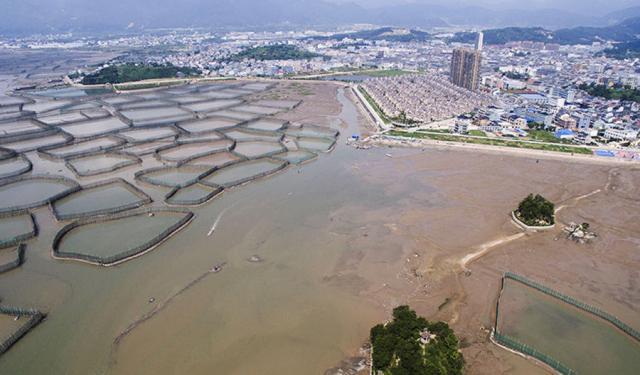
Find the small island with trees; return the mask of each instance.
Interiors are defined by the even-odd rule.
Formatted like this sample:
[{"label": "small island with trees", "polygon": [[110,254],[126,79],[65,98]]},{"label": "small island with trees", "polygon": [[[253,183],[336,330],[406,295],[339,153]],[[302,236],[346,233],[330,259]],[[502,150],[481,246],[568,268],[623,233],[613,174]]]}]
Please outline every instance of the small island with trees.
[{"label": "small island with trees", "polygon": [[187,77],[200,75],[201,73],[198,69],[187,67],[177,67],[171,64],[146,64],[124,63],[126,64],[112,65],[108,66],[87,75],[82,78],[81,83],[85,85],[102,84],[114,84],[138,81],[150,79],[175,78],[181,76]]},{"label": "small island with trees", "polygon": [[514,218],[529,227],[548,227],[555,224],[555,213],[554,204],[538,194],[534,195],[530,194],[522,201],[521,201],[518,207],[513,213]]},{"label": "small island with trees", "polygon": [[373,374],[398,375],[453,375],[462,374],[464,363],[463,356],[459,349],[459,342],[452,329],[444,322],[431,322],[419,316],[407,306],[398,306],[393,311],[393,320],[385,324],[378,324],[371,329],[370,336],[372,348],[372,364]]}]

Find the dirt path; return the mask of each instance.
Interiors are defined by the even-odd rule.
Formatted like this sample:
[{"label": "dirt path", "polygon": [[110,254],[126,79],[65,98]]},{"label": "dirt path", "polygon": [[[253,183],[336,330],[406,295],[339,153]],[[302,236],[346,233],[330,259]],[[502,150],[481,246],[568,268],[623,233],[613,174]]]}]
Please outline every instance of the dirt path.
[{"label": "dirt path", "polygon": [[497,246],[517,240],[526,235],[526,232],[522,232],[507,236],[503,236],[497,239],[484,243],[477,247],[478,250],[472,253],[466,255],[460,259],[459,264],[463,271],[467,271],[467,265],[471,262],[478,259],[488,253],[492,249]]}]

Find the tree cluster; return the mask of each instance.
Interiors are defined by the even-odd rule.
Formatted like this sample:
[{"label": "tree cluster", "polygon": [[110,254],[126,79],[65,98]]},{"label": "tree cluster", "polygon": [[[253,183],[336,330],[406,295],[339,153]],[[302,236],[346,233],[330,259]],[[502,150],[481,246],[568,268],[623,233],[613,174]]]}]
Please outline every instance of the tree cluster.
[{"label": "tree cluster", "polygon": [[318,57],[324,57],[322,55],[303,50],[293,45],[281,44],[274,44],[276,45],[271,45],[249,48],[229,57],[227,61],[241,61],[247,59],[260,60],[258,61],[269,60],[297,60],[310,59]]},{"label": "tree cluster", "polygon": [[554,204],[538,194],[534,195],[530,194],[522,201],[521,201],[516,212],[516,216],[527,225],[535,226],[548,225],[554,224]]},{"label": "tree cluster", "polygon": [[[393,310],[393,320],[385,325],[379,324],[371,328],[370,337],[373,352],[372,356],[374,373],[380,371],[390,375],[454,375],[461,374],[464,366],[464,359],[459,350],[459,341],[449,326],[443,322],[430,322],[419,316],[407,306],[399,306]],[[420,333],[426,329],[435,336],[429,343],[423,346],[420,341]]]},{"label": "tree cluster", "polygon": [[113,65],[103,68],[98,71],[85,76],[82,80],[82,84],[102,84],[109,83],[113,84],[138,81],[143,80],[150,79],[171,78],[175,77],[180,73],[186,76],[192,76],[200,74],[200,71],[194,68],[184,67],[177,67],[171,64],[162,65],[160,64],[141,64],[127,63],[119,65]]},{"label": "tree cluster", "polygon": [[604,85],[597,85],[594,83],[588,84],[580,84],[579,89],[586,91],[589,95],[593,96],[600,97],[610,100],[616,100],[640,102],[640,90],[632,88],[628,86],[620,86],[608,87]]}]

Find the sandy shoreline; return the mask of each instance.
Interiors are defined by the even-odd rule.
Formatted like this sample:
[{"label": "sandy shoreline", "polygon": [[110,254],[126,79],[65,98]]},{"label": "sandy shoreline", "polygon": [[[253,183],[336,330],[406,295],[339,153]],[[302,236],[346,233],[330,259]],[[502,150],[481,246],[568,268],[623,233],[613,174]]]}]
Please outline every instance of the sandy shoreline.
[{"label": "sandy shoreline", "polygon": [[370,137],[366,142],[371,144],[380,146],[411,147],[417,148],[430,147],[441,149],[469,150],[469,151],[503,155],[507,154],[532,158],[545,159],[551,159],[571,161],[582,163],[608,165],[636,165],[640,166],[640,163],[628,160],[617,158],[606,158],[593,155],[574,154],[570,154],[558,152],[508,147],[453,142],[424,139],[414,139],[377,134]]}]

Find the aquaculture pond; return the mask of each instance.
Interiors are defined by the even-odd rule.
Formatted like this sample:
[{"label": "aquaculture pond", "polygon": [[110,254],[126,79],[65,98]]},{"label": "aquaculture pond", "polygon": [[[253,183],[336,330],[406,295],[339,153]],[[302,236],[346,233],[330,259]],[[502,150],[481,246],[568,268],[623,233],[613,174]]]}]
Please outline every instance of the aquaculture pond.
[{"label": "aquaculture pond", "polygon": [[209,155],[203,156],[190,160],[186,165],[199,165],[213,167],[221,167],[243,159],[239,156],[229,152],[220,152]]},{"label": "aquaculture pond", "polygon": [[66,113],[55,115],[51,115],[37,118],[38,120],[50,126],[61,125],[65,123],[77,122],[89,119],[80,112],[69,112],[71,113]]},{"label": "aquaculture pond", "polygon": [[20,208],[27,208],[39,206],[48,203],[52,198],[76,188],[77,184],[67,180],[61,180],[42,177],[32,177],[34,178],[22,179],[5,184],[0,186],[0,212]]},{"label": "aquaculture pond", "polygon": [[144,128],[121,131],[117,134],[125,139],[130,142],[135,143],[147,142],[160,139],[172,137],[176,136],[178,133],[176,129],[171,127],[163,126],[165,127],[160,127]]},{"label": "aquaculture pond", "polygon": [[279,143],[270,142],[254,141],[248,141],[246,142],[238,142],[234,148],[234,152],[245,157],[250,158],[256,158],[265,156],[286,151],[283,145]]},{"label": "aquaculture pond", "polygon": [[82,114],[91,119],[96,119],[108,117],[111,116],[109,112],[103,109],[99,108],[94,108],[92,109],[87,109],[82,111]]},{"label": "aquaculture pond", "polygon": [[283,111],[283,109],[274,107],[266,107],[255,105],[242,105],[232,108],[236,111],[248,112],[253,113],[264,115],[272,115]]},{"label": "aquaculture pond", "polygon": [[158,140],[150,142],[146,142],[129,146],[124,148],[124,151],[136,155],[141,156],[153,153],[158,149],[167,146],[174,144],[174,139],[164,139],[162,140]]},{"label": "aquaculture pond", "polygon": [[96,222],[82,223],[65,232],[60,232],[59,244],[54,248],[57,256],[82,259],[85,255],[90,261],[99,259],[98,263],[110,264],[149,249],[170,235],[181,226],[187,215],[183,212],[158,211],[151,213],[143,212],[121,217],[102,219]]},{"label": "aquaculture pond", "polygon": [[305,137],[301,137],[296,140],[296,142],[299,148],[312,150],[317,151],[325,152],[330,150],[333,146],[335,144],[335,140],[326,138],[317,138]]},{"label": "aquaculture pond", "polygon": [[183,95],[178,95],[170,99],[174,102],[181,104],[186,104],[200,102],[208,100],[209,99],[205,96],[194,94],[181,94]]},{"label": "aquaculture pond", "polygon": [[139,163],[138,158],[132,155],[113,153],[108,153],[104,154],[98,154],[85,157],[71,159],[66,163],[78,176],[90,176],[113,171],[130,165]]},{"label": "aquaculture pond", "polygon": [[135,102],[128,102],[118,105],[118,108],[122,110],[131,109],[148,108],[159,107],[172,106],[175,104],[171,101],[158,99],[159,100],[151,100]]},{"label": "aquaculture pond", "polygon": [[263,115],[253,113],[236,111],[234,110],[222,110],[220,111],[212,112],[211,115],[215,116],[224,117],[237,120],[244,121],[248,121],[260,118]]},{"label": "aquaculture pond", "polygon": [[10,122],[0,123],[0,139],[13,136],[35,133],[45,130],[45,127],[33,121],[29,120],[19,120]]},{"label": "aquaculture pond", "polygon": [[285,160],[290,163],[295,164],[299,164],[317,157],[317,154],[309,151],[303,150],[293,150],[271,156],[275,159]]},{"label": "aquaculture pond", "polygon": [[311,125],[304,125],[297,127],[290,127],[286,129],[285,134],[298,137],[322,137],[333,138],[338,135],[338,131],[333,129]]},{"label": "aquaculture pond", "polygon": [[158,157],[163,160],[177,162],[184,161],[218,152],[228,150],[233,146],[233,141],[226,139],[222,140],[201,142],[190,142],[169,147],[162,149],[157,152]]},{"label": "aquaculture pond", "polygon": [[225,138],[220,133],[214,132],[209,132],[204,134],[192,133],[183,133],[179,135],[175,140],[179,143],[185,143],[199,141],[211,141],[220,140]]},{"label": "aquaculture pond", "polygon": [[93,95],[100,95],[107,94],[112,92],[112,90],[104,88],[86,89],[81,89],[69,87],[64,87],[60,88],[54,88],[34,91],[30,91],[30,94],[40,96],[55,98],[79,98],[88,96]]},{"label": "aquaculture pond", "polygon": [[229,99],[238,98],[246,94],[233,91],[235,92],[229,92],[225,90],[222,90],[218,91],[214,91],[205,93],[207,97],[213,99]]},{"label": "aquaculture pond", "polygon": [[29,214],[17,214],[19,215],[4,216],[0,218],[0,248],[1,248],[8,244],[13,244],[17,239],[29,237],[36,232],[33,220]]},{"label": "aquaculture pond", "polygon": [[604,374],[628,375],[637,374],[640,367],[640,343],[612,325],[593,315],[578,309],[564,302],[514,280],[506,279],[504,289],[500,298],[498,327],[499,331],[559,361],[579,374],[589,375]]},{"label": "aquaculture pond", "polygon": [[203,179],[203,183],[213,184],[221,186],[227,187],[243,183],[259,177],[268,175],[277,171],[285,167],[287,162],[264,158],[266,159],[258,159],[234,164],[216,171]]},{"label": "aquaculture pond", "polygon": [[121,145],[125,143],[122,139],[111,136],[102,137],[58,147],[45,149],[44,153],[52,157],[63,159],[76,156],[107,150]]},{"label": "aquaculture pond", "polygon": [[31,103],[23,105],[23,111],[32,111],[38,113],[38,114],[47,112],[52,111],[56,109],[60,109],[71,104],[71,101],[63,100],[58,100],[54,101],[36,101],[35,103]]},{"label": "aquaculture pond", "polygon": [[63,131],[72,135],[77,138],[81,138],[94,136],[117,131],[128,127],[128,125],[116,117],[111,117],[105,119],[95,120],[59,126]]},{"label": "aquaculture pond", "polygon": [[206,118],[206,119],[188,122],[185,122],[178,124],[180,128],[188,132],[193,133],[205,133],[222,129],[225,129],[233,127],[239,124],[240,121],[230,119],[220,118]]},{"label": "aquaculture pond", "polygon": [[56,134],[42,136],[38,136],[29,139],[4,143],[0,144],[0,146],[18,152],[22,153],[35,150],[42,147],[50,147],[56,145],[62,145],[67,143],[71,141],[71,138],[69,136],[59,133],[54,133]]},{"label": "aquaculture pond", "polygon": [[260,119],[246,124],[245,126],[249,129],[261,131],[277,131],[283,129],[287,123],[287,121],[272,119]]},{"label": "aquaculture pond", "polygon": [[61,199],[53,203],[53,208],[57,217],[61,219],[69,219],[81,217],[85,217],[100,214],[110,214],[137,207],[150,202],[150,198],[144,193],[123,180],[117,180],[105,184],[101,182],[98,186],[86,187]]},{"label": "aquaculture pond", "polygon": [[116,95],[118,96],[114,96],[103,98],[102,97],[101,101],[111,105],[118,106],[129,103],[139,102],[143,100],[143,96],[131,95]]},{"label": "aquaculture pond", "polygon": [[156,185],[170,187],[176,187],[185,186],[197,181],[200,176],[212,169],[210,167],[202,166],[196,166],[185,165],[178,167],[171,167],[154,169],[141,172],[137,177],[141,180]]},{"label": "aquaculture pond", "polygon": [[195,184],[179,189],[164,200],[169,204],[174,205],[196,205],[201,204],[211,199],[221,192],[221,188],[216,188],[200,184]]},{"label": "aquaculture pond", "polygon": [[224,131],[223,132],[226,137],[233,139],[237,141],[265,141],[276,142],[280,141],[283,137],[283,135],[279,133],[271,133],[255,131],[239,128],[241,129],[236,129]]},{"label": "aquaculture pond", "polygon": [[87,102],[81,102],[77,104],[73,104],[68,106],[66,106],[59,111],[69,112],[72,111],[87,110],[98,109],[102,105],[101,104],[95,101],[89,101]]},{"label": "aquaculture pond", "polygon": [[221,99],[223,100],[218,100],[195,103],[184,105],[184,107],[194,112],[203,113],[210,112],[234,106],[243,102],[241,100],[225,99]]},{"label": "aquaculture pond", "polygon": [[132,122],[134,126],[140,126],[156,124],[168,124],[193,118],[193,115],[189,112],[178,107],[162,107],[158,108],[150,108],[129,110],[121,111],[121,114]]},{"label": "aquaculture pond", "polygon": [[30,169],[31,165],[27,158],[23,156],[19,156],[4,160],[0,160],[0,178],[12,177],[26,172]]}]

